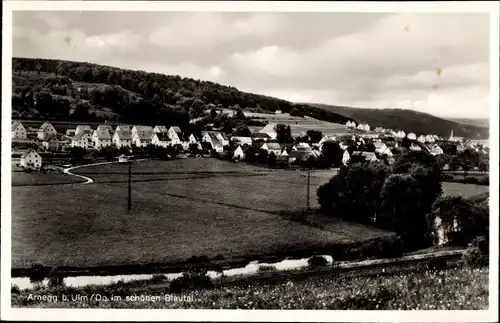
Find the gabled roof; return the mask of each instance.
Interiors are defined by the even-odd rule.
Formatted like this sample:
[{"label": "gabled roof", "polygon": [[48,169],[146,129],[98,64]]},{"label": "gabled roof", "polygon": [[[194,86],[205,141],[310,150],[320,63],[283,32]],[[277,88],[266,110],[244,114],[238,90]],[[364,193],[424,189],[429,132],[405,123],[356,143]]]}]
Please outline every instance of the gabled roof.
[{"label": "gabled roof", "polygon": [[96,135],[97,133],[97,138],[100,140],[111,140],[111,136],[109,131],[106,129],[102,130],[95,130]]},{"label": "gabled roof", "polygon": [[276,132],[274,128],[275,128],[276,124],[272,123],[270,123],[268,124],[259,131],[261,133],[274,133]]},{"label": "gabled roof", "polygon": [[88,140],[89,134],[85,132],[81,132],[74,136],[75,137],[71,140],[76,141],[77,141],[81,139],[81,137],[86,136]]},{"label": "gabled roof", "polygon": [[155,128],[159,130],[161,132],[166,132],[169,130],[165,127],[167,126],[161,125],[156,125]]},{"label": "gabled roof", "polygon": [[21,155],[21,158],[25,158],[26,157],[31,153],[33,152],[39,156],[40,156],[33,148],[29,148],[26,152]]},{"label": "gabled roof", "polygon": [[134,127],[136,130],[136,132],[147,132],[151,133],[153,132],[153,128],[150,126],[134,126]]},{"label": "gabled roof", "polygon": [[351,154],[354,155],[360,155],[366,158],[367,159],[377,159],[377,158],[374,152],[359,151],[355,151]]},{"label": "gabled roof", "polygon": [[211,142],[212,146],[223,146],[222,142],[217,139],[213,138],[211,138]]},{"label": "gabled roof", "polygon": [[77,128],[77,130],[84,131],[92,131],[92,129],[90,125],[78,125]]},{"label": "gabled roof", "polygon": [[20,124],[21,126],[21,122],[16,120],[17,121],[12,121],[12,131],[14,131]]},{"label": "gabled roof", "polygon": [[130,126],[126,125],[119,125],[114,129],[118,129],[119,127],[119,131],[127,132],[131,132],[131,130]]},{"label": "gabled roof", "polygon": [[40,127],[39,130],[43,131],[50,126],[53,126],[48,122],[43,123]]},{"label": "gabled roof", "polygon": [[170,136],[166,133],[156,133],[155,135],[158,139],[158,140],[163,142],[167,142],[171,140]]},{"label": "gabled roof", "polygon": [[251,144],[252,142],[252,138],[250,137],[246,137],[234,136],[230,139],[232,140],[239,143],[244,144]]},{"label": "gabled roof", "polygon": [[99,125],[97,128],[97,130],[107,130],[111,135],[114,131],[113,129],[109,124],[105,124],[103,125]]},{"label": "gabled roof", "polygon": [[268,149],[275,150],[281,150],[281,145],[279,143],[271,142],[266,142],[268,143],[264,143],[262,146],[266,145]]},{"label": "gabled roof", "polygon": [[115,133],[119,140],[132,140],[132,136],[131,132],[127,131],[116,131]]},{"label": "gabled roof", "polygon": [[172,129],[174,132],[178,133],[182,133],[181,129],[177,126],[173,126],[168,130]]},{"label": "gabled roof", "polygon": [[137,138],[141,141],[151,141],[151,133],[147,132],[144,132],[140,131],[135,134],[135,138]]},{"label": "gabled roof", "polygon": [[272,138],[266,133],[262,133],[258,132],[256,133],[251,133],[251,137],[253,138],[264,139],[268,139]]}]

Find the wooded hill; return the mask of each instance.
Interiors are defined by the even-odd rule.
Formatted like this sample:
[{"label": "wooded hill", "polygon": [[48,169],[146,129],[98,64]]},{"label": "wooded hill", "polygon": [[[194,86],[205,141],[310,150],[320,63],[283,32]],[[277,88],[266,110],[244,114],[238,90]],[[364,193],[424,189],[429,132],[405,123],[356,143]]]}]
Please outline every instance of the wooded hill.
[{"label": "wooded hill", "polygon": [[488,138],[488,128],[469,124],[464,124],[434,116],[430,114],[423,113],[412,110],[400,109],[376,109],[356,108],[319,104],[309,104],[356,120],[361,123],[368,123],[373,130],[376,127],[382,127],[387,129],[402,130],[407,133],[412,132],[418,135],[423,134],[435,134],[444,138],[448,138],[452,129],[455,136],[471,139],[484,139]]},{"label": "wooded hill", "polygon": [[59,120],[75,120],[88,121],[105,120],[153,125],[158,124],[183,126],[191,119],[206,116],[205,111],[215,108],[235,108],[250,109],[255,112],[274,112],[278,110],[289,112],[296,107],[302,114],[321,120],[344,124],[352,119],[328,111],[303,104],[297,105],[290,102],[272,97],[243,92],[233,87],[178,76],[129,70],[82,62],[77,62],[49,59],[13,58],[13,91],[12,100],[13,118],[51,118]]}]

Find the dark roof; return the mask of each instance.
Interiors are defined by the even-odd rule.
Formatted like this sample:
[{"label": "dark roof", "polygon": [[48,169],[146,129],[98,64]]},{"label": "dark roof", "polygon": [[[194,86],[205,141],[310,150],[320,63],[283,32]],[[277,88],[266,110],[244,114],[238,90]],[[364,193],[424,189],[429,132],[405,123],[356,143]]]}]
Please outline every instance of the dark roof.
[{"label": "dark roof", "polygon": [[258,133],[251,133],[251,137],[254,138],[258,138],[267,139],[272,138],[266,133],[260,133],[256,132]]},{"label": "dark roof", "polygon": [[131,140],[132,138],[131,132],[127,131],[118,131],[114,133],[116,133],[120,141],[121,140]]},{"label": "dark roof", "polygon": [[168,134],[166,133],[157,133],[156,135],[160,141],[169,141],[171,140]]}]

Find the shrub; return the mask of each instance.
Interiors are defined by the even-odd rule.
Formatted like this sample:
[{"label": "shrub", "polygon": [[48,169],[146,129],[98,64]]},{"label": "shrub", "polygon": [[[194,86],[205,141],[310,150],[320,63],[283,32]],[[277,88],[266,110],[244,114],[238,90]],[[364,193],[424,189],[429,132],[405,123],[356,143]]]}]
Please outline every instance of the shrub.
[{"label": "shrub", "polygon": [[20,293],[20,288],[16,285],[14,283],[11,287],[11,294],[15,294],[19,295]]},{"label": "shrub", "polygon": [[151,282],[155,283],[162,282],[166,282],[168,281],[168,277],[163,274],[153,274],[152,279],[151,277]]},{"label": "shrub", "polygon": [[35,264],[31,266],[31,271],[29,277],[31,283],[38,283],[36,284],[43,282],[48,273],[48,269],[40,264]]},{"label": "shrub", "polygon": [[48,286],[53,288],[54,287],[64,287],[64,277],[61,272],[57,268],[53,268],[50,272],[48,276],[49,280],[48,281]]},{"label": "shrub", "polygon": [[277,270],[275,266],[273,265],[260,265],[258,268],[258,272],[266,272],[275,271]]},{"label": "shrub", "polygon": [[480,250],[477,248],[473,247],[468,249],[462,258],[467,266],[474,268],[478,268],[487,267],[489,264],[489,258],[488,254],[482,254]]},{"label": "shrub", "polygon": [[182,274],[182,276],[175,279],[170,283],[170,291],[174,293],[179,293],[186,290],[201,289],[208,289],[214,287],[211,278],[207,274],[206,268],[192,268],[188,271]]},{"label": "shrub", "polygon": [[328,263],[327,259],[325,257],[321,256],[314,256],[308,259],[308,263],[309,267],[315,268],[319,267],[323,267],[327,265]]}]

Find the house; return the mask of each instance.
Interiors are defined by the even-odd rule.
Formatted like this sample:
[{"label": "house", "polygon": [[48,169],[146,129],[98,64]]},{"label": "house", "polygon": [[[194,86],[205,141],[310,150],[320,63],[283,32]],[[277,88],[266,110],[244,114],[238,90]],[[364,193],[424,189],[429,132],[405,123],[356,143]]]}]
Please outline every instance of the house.
[{"label": "house", "polygon": [[228,137],[224,134],[220,132],[214,131],[205,131],[203,132],[202,133],[202,141],[207,142],[211,142],[212,139],[216,139],[216,140],[220,141],[223,146],[227,146],[229,145],[229,141]]},{"label": "house", "polygon": [[46,150],[55,151],[59,150],[60,146],[60,142],[57,137],[57,135],[51,135],[45,139],[42,143],[43,146]]},{"label": "house", "polygon": [[407,138],[411,140],[416,140],[417,138],[415,133],[409,133],[408,135],[407,133]]},{"label": "house", "polygon": [[320,156],[320,153],[314,150],[310,149],[296,149],[298,150],[293,150],[288,153],[287,152],[288,158],[289,163],[293,163],[297,161],[305,161],[312,157],[316,158]]},{"label": "house", "polygon": [[70,137],[74,137],[76,133],[76,129],[67,129],[65,135],[66,133],[66,136]]},{"label": "house", "polygon": [[164,147],[165,148],[171,144],[171,141],[169,136],[168,133],[155,133],[152,138],[151,143],[156,146]]},{"label": "house", "polygon": [[359,151],[355,151],[351,154],[354,156],[357,155],[362,156],[366,159],[364,160],[370,162],[378,161],[378,158],[377,158],[375,153],[373,152]]},{"label": "house", "polygon": [[132,137],[136,134],[140,132],[147,135],[152,136],[154,133],[153,128],[150,126],[134,126],[132,129]]},{"label": "house", "polygon": [[420,151],[421,149],[422,148],[414,143],[413,142],[410,146],[410,150],[415,151]]},{"label": "house", "polygon": [[367,124],[359,124],[357,127],[358,130],[366,131],[370,131],[370,126]]},{"label": "house", "polygon": [[322,146],[325,142],[330,141],[336,141],[336,137],[334,136],[326,136],[326,135],[318,142],[319,146]]},{"label": "house", "polygon": [[348,121],[346,124],[347,127],[352,128],[356,127],[356,123],[353,121]]},{"label": "house", "polygon": [[435,156],[438,155],[440,155],[444,153],[442,149],[442,148],[437,145],[434,145],[431,149],[430,153]]},{"label": "house", "polygon": [[28,168],[37,169],[42,167],[42,160],[41,156],[32,148],[28,150],[28,151],[21,155],[20,160],[20,166]]},{"label": "house", "polygon": [[131,130],[130,126],[126,125],[118,125],[115,130],[115,132],[119,132],[117,131],[124,132],[130,132],[130,134],[132,130]]},{"label": "house", "polygon": [[270,123],[265,126],[265,127],[258,131],[259,133],[263,133],[269,135],[270,139],[276,139],[277,135],[276,131],[275,130],[276,124],[272,123]]},{"label": "house", "polygon": [[93,131],[92,140],[95,148],[100,148],[104,147],[111,146],[112,142],[112,137],[108,129],[108,128],[101,127]]},{"label": "house", "polygon": [[194,134],[190,134],[189,138],[188,136],[189,144],[199,144],[199,140]]},{"label": "house", "polygon": [[417,139],[417,141],[421,143],[425,143],[426,141],[426,137],[422,135],[420,135]]},{"label": "house", "polygon": [[38,130],[37,135],[38,139],[43,140],[45,140],[48,136],[57,134],[57,132],[55,128],[48,122],[45,122]]},{"label": "house", "polygon": [[231,141],[233,141],[242,145],[247,144],[247,145],[251,145],[252,143],[252,139],[251,137],[247,137],[233,136],[231,139]]},{"label": "house", "polygon": [[297,144],[296,147],[298,149],[310,149],[311,147],[308,143],[302,142],[301,142]]},{"label": "house", "polygon": [[376,152],[381,155],[387,155],[388,157],[392,157],[393,155],[392,151],[389,148],[385,143],[381,142],[374,142],[375,149],[375,153]]},{"label": "house", "polygon": [[[124,131],[118,130],[114,132],[112,139],[113,144],[117,147],[119,148],[124,147],[132,147],[132,136],[131,131]],[[127,129],[125,128],[119,128],[122,129]]]},{"label": "house", "polygon": [[86,132],[80,132],[74,136],[71,142],[71,146],[74,147],[78,147],[82,148],[87,149],[91,146],[92,139],[90,134]]},{"label": "house", "polygon": [[137,147],[145,147],[151,144],[152,142],[152,137],[150,132],[148,131],[145,132],[139,131],[132,135],[132,143]]},{"label": "house", "polygon": [[166,133],[168,132],[168,128],[167,130],[166,126],[160,125],[158,125],[154,127],[153,130],[154,133]]},{"label": "house", "polygon": [[81,133],[87,133],[91,134],[92,132],[92,128],[88,125],[78,125],[75,132],[75,135],[77,135]]},{"label": "house", "polygon": [[277,156],[279,156],[282,150],[282,148],[280,144],[278,143],[272,142],[267,142],[263,144],[260,149],[266,150],[269,154],[272,152]]},{"label": "house", "polygon": [[190,141],[189,137],[185,136],[182,132],[179,136],[179,139],[180,143],[184,150],[188,150],[189,149]]},{"label": "house", "polygon": [[257,141],[267,141],[271,139],[271,137],[266,133],[254,132],[256,133],[251,133],[251,136],[252,140]]},{"label": "house", "polygon": [[123,154],[118,157],[119,163],[124,163],[128,162],[128,156],[127,156]]},{"label": "house", "polygon": [[239,145],[235,150],[233,154],[233,159],[239,160],[243,160],[246,156],[246,154],[241,145]]},{"label": "house", "polygon": [[277,110],[276,109],[275,114],[282,114],[282,111],[281,110]]},{"label": "house", "polygon": [[23,124],[21,122],[17,121],[13,121],[12,124],[12,140],[23,140],[27,139],[27,131]]},{"label": "house", "polygon": [[211,139],[209,142],[211,146],[211,148],[215,150],[216,152],[221,153],[224,151],[224,147],[222,143],[218,139],[212,138]]},{"label": "house", "polygon": [[346,165],[348,164],[350,159],[350,155],[348,151],[349,150],[345,150],[343,155],[342,158],[342,162],[345,166]]},{"label": "house", "polygon": [[435,142],[436,138],[435,139],[434,135],[426,135],[425,138],[425,142]]}]

